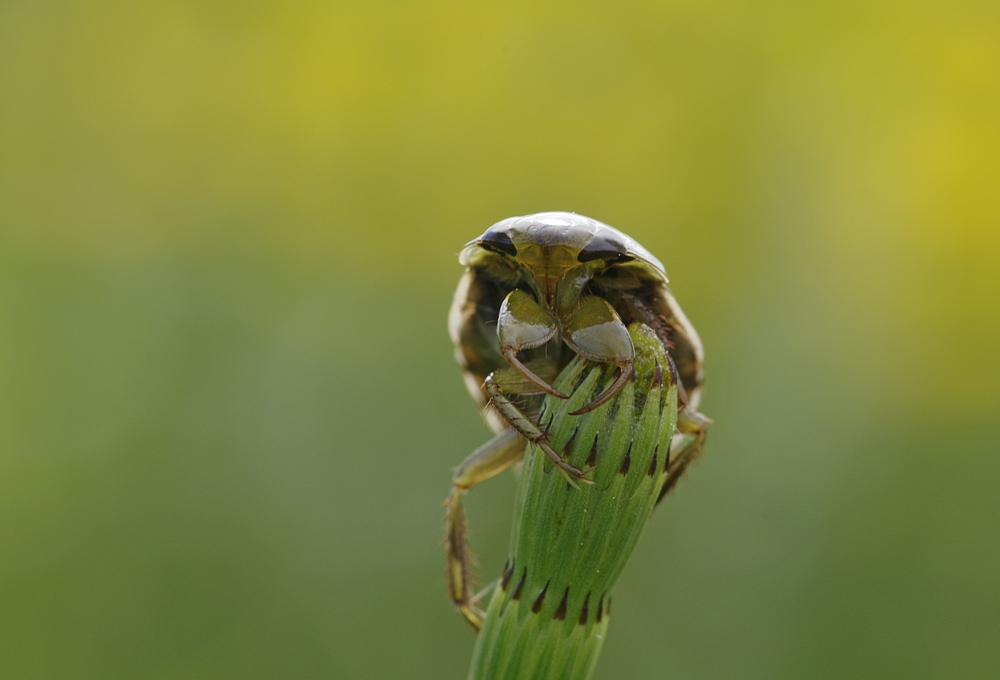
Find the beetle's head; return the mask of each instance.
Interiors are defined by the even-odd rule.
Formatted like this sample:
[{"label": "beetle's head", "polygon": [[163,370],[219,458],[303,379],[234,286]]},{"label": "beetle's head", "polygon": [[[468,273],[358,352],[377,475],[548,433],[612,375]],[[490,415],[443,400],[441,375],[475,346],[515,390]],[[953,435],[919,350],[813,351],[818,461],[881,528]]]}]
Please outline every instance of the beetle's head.
[{"label": "beetle's head", "polygon": [[491,226],[483,235],[466,245],[459,260],[464,264],[478,266],[501,263],[527,272],[537,285],[537,290],[550,306],[557,286],[569,273],[588,266],[601,268],[633,261],[637,258],[662,270],[662,265],[639,245],[617,230],[585,216],[564,212],[549,212],[506,219]]}]

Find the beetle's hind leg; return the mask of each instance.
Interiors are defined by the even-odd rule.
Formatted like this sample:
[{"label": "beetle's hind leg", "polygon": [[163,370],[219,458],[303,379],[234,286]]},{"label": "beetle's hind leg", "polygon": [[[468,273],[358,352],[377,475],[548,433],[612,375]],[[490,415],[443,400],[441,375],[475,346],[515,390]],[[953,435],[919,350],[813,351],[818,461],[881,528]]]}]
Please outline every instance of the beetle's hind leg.
[{"label": "beetle's hind leg", "polygon": [[462,499],[465,493],[474,486],[502,472],[520,460],[524,454],[526,443],[515,430],[505,430],[472,452],[455,470],[452,479],[452,489],[447,502],[446,562],[449,594],[453,602],[469,623],[477,630],[481,629],[484,614],[476,604],[476,598],[470,594],[470,576],[469,571],[470,553],[467,540],[466,523]]}]

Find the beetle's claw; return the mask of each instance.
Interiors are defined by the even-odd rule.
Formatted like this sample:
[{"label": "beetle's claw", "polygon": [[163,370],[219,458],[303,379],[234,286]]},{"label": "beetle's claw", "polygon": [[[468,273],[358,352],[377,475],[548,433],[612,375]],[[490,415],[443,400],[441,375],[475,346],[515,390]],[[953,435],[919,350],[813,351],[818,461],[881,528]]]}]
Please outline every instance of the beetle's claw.
[{"label": "beetle's claw", "polygon": [[579,490],[580,488],[576,480],[564,469],[558,466],[557,468],[568,484],[575,489]]},{"label": "beetle's claw", "polygon": [[568,475],[570,475],[577,480],[586,484],[593,484],[593,481],[585,478],[584,475],[585,475],[595,468],[593,468],[582,470],[561,459],[559,463],[556,463],[557,467]]},{"label": "beetle's claw", "polygon": [[477,632],[481,630],[486,615],[483,610],[471,603],[465,603],[457,606],[457,607],[471,627]]},{"label": "beetle's claw", "polygon": [[568,396],[563,394],[550,385],[543,379],[532,371],[518,359],[514,348],[506,348],[503,352],[504,357],[512,368],[519,374],[541,390],[546,393],[561,399],[568,399]]},{"label": "beetle's claw", "polygon": [[576,467],[564,459],[543,439],[539,439],[536,443],[553,463],[560,472],[573,487],[579,488],[575,480],[588,484],[593,484],[593,480],[585,479],[584,476],[595,468],[583,470]]},{"label": "beetle's claw", "polygon": [[[574,488],[578,490],[580,489],[579,483],[590,485],[595,485],[594,481],[580,476],[576,476],[576,474],[558,465],[555,465],[567,482],[569,484]],[[585,474],[590,470],[586,471],[579,471]]]},{"label": "beetle's claw", "polygon": [[616,372],[616,377],[614,381],[605,391],[584,407],[570,413],[570,415],[577,416],[590,412],[601,406],[610,400],[623,388],[627,381],[634,377],[634,364],[630,361],[624,367],[620,366]]},{"label": "beetle's claw", "polygon": [[[595,481],[582,476],[590,473],[597,469],[595,465],[594,467],[584,469],[579,471],[581,475],[580,477],[576,477],[576,481],[568,480],[573,487],[577,489],[581,488],[575,482],[583,482],[585,484],[589,484],[592,486],[597,483]],[[564,475],[569,473],[563,472]]]}]

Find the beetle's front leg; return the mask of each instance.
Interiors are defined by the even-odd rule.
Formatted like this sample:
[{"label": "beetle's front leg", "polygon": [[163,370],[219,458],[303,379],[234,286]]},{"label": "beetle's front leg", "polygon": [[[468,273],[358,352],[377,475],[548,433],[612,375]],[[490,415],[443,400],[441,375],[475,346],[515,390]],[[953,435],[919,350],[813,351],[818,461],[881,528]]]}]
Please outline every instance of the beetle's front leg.
[{"label": "beetle's front leg", "polygon": [[509,394],[523,394],[539,391],[533,385],[535,381],[530,381],[519,372],[513,369],[498,369],[486,378],[484,385],[493,406],[512,427],[530,442],[537,445],[556,466],[572,485],[572,478],[577,478],[586,483],[593,483],[583,478],[589,470],[583,470],[572,465],[551,447],[547,439],[547,431],[529,417],[509,398]]},{"label": "beetle's front leg", "polygon": [[671,443],[666,477],[656,503],[658,505],[677,483],[687,468],[703,451],[708,425],[711,421],[700,413],[686,407],[678,413],[676,432]]},{"label": "beetle's front leg", "polygon": [[522,459],[527,443],[513,430],[505,430],[471,453],[455,470],[452,479],[452,489],[447,502],[447,515],[446,554],[449,594],[453,602],[474,629],[481,629],[484,614],[476,605],[470,593],[469,554],[462,497],[472,487],[504,471]]}]

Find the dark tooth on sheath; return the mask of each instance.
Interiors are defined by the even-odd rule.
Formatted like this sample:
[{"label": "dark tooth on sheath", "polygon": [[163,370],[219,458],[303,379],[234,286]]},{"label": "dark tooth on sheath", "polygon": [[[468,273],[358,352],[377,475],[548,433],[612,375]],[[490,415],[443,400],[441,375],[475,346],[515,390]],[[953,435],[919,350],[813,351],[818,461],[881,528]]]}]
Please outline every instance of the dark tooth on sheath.
[{"label": "dark tooth on sheath", "polygon": [[578,428],[576,428],[563,448],[564,457],[568,460],[571,456],[574,442],[578,432]]},{"label": "dark tooth on sheath", "polygon": [[548,584],[547,582],[546,584],[534,603],[531,610],[534,613],[539,613],[543,605],[544,600],[547,592]]},{"label": "dark tooth on sheath", "polygon": [[586,625],[588,618],[588,609],[590,593],[588,592],[579,617],[578,621],[579,625]]},{"label": "dark tooth on sheath", "polygon": [[678,372],[675,364],[669,354],[667,357],[671,375],[671,384],[676,385],[680,384],[680,380]]},{"label": "dark tooth on sheath", "polygon": [[598,445],[598,436],[595,435],[595,438],[585,464],[589,467],[592,467],[596,465],[596,457]]},{"label": "dark tooth on sheath", "polygon": [[679,378],[679,375],[676,366],[668,354],[667,358],[671,372],[671,385],[677,386],[677,404],[678,412],[686,407],[687,401],[687,396],[684,387]]},{"label": "dark tooth on sheath", "polygon": [[512,597],[513,600],[520,600],[525,583],[526,577],[526,568],[523,573],[522,578],[516,587]]},{"label": "dark tooth on sheath", "polygon": [[658,448],[654,449],[654,453],[649,467],[647,471],[647,476],[653,477],[655,473],[657,466],[657,452]]},{"label": "dark tooth on sheath", "polygon": [[502,582],[502,587],[503,591],[506,591],[509,585],[514,569],[514,564],[512,560],[511,560],[508,567],[507,565],[503,573]]},{"label": "dark tooth on sheath", "polygon": [[565,620],[567,607],[568,596],[568,592],[569,588],[567,587],[564,593],[564,595],[558,606],[554,616],[555,620]]},{"label": "dark tooth on sheath", "polygon": [[599,601],[596,617],[596,622],[599,623],[602,621],[603,615],[603,595]]},{"label": "dark tooth on sheath", "polygon": [[623,475],[627,475],[629,471],[630,465],[630,459],[632,446],[632,442],[630,442],[628,449],[623,460],[620,468],[619,473]]}]

